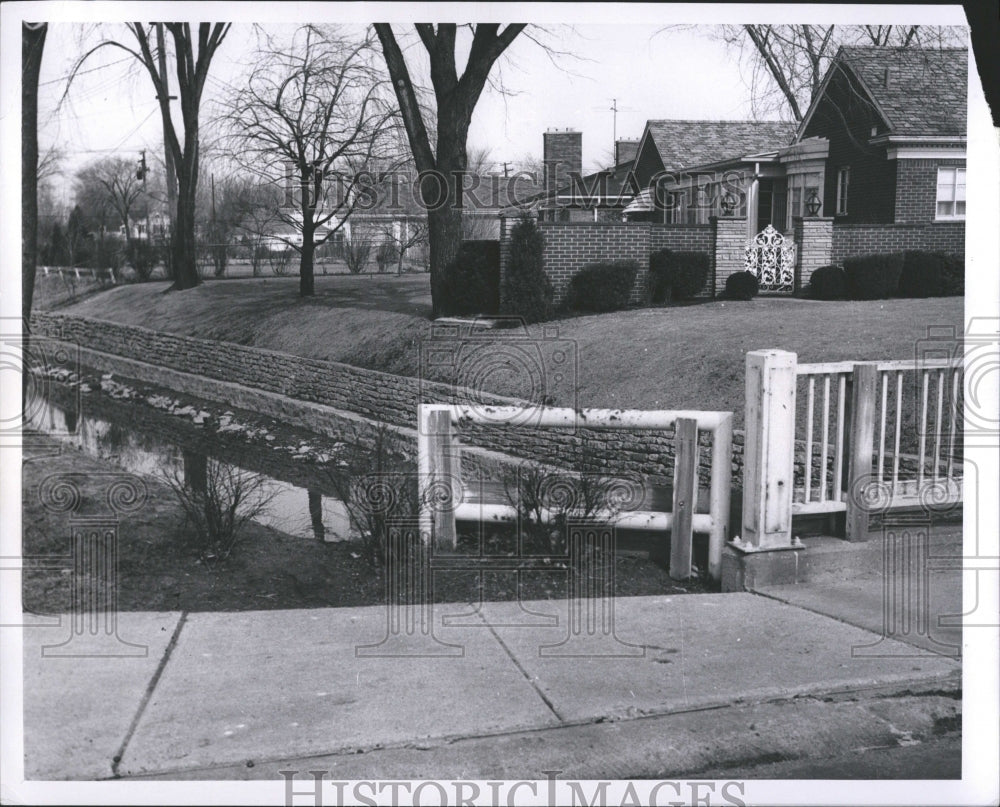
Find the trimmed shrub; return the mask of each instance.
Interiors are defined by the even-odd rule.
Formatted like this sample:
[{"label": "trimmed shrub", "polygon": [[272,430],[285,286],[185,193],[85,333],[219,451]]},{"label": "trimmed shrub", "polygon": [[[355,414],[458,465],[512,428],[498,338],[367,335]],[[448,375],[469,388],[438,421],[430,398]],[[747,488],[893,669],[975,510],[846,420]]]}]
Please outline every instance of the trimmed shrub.
[{"label": "trimmed shrub", "polygon": [[710,267],[710,257],[708,253],[689,251],[674,251],[664,249],[653,253],[650,258],[650,274],[649,278],[650,298],[653,303],[663,303],[672,299],[686,299],[694,296],[704,289]]},{"label": "trimmed shrub", "polygon": [[853,300],[883,299],[894,295],[897,291],[903,266],[903,253],[886,253],[851,257],[844,259],[843,266],[846,278],[848,296]]},{"label": "trimmed shrub", "polygon": [[810,298],[821,300],[833,300],[844,299],[847,293],[846,276],[842,267],[835,265],[825,265],[814,270],[811,276],[808,289]]},{"label": "trimmed shrub", "polygon": [[945,254],[942,269],[942,296],[965,296],[965,265],[964,256]]},{"label": "trimmed shrub", "polygon": [[727,277],[725,285],[724,296],[729,299],[749,301],[758,294],[759,288],[759,283],[757,278],[751,271],[739,271]]},{"label": "trimmed shrub", "polygon": [[909,250],[904,253],[903,266],[898,285],[898,295],[902,297],[917,297],[950,296],[964,293],[964,260],[941,252],[933,252],[921,250]]},{"label": "trimmed shrub", "polygon": [[669,301],[672,293],[669,275],[671,250],[663,249],[652,253],[650,257],[650,265],[648,279],[650,303],[661,304]]},{"label": "trimmed shrub", "polygon": [[441,286],[444,292],[441,307],[444,313],[454,315],[498,314],[499,310],[500,282],[500,246],[498,241],[466,241],[461,244],[457,256],[445,267]]},{"label": "trimmed shrub", "polygon": [[544,239],[533,218],[524,215],[512,228],[508,248],[508,260],[502,288],[501,307],[502,313],[522,318],[525,323],[539,322],[548,319],[552,312],[553,288],[544,270],[543,257]]},{"label": "trimmed shrub", "polygon": [[567,296],[567,307],[579,311],[607,312],[625,308],[628,304],[639,267],[637,261],[613,261],[588,264],[571,278]]}]

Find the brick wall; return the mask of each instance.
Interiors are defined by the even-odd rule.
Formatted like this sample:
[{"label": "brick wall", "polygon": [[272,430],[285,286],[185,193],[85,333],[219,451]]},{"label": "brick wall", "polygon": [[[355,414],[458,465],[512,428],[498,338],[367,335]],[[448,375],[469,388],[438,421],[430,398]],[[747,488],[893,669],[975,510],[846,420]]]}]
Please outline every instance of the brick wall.
[{"label": "brick wall", "polygon": [[832,261],[839,263],[845,258],[859,255],[885,253],[913,249],[940,251],[965,256],[965,222],[939,222],[900,224],[843,224],[835,220],[832,235]]},{"label": "brick wall", "polygon": [[895,223],[924,223],[934,221],[936,214],[937,172],[938,166],[965,166],[965,159],[899,159],[897,167],[897,186],[895,202]]},{"label": "brick wall", "polygon": [[[631,303],[642,303],[646,298],[649,259],[650,253],[663,249],[706,252],[711,256],[713,249],[713,230],[711,225],[681,225],[610,221],[598,221],[539,223],[545,242],[543,258],[545,270],[554,287],[554,303],[558,306],[564,302],[570,279],[587,264],[600,261],[635,260],[640,266],[630,298]],[[513,225],[508,221],[501,244],[501,276],[506,275],[509,233]],[[711,296],[712,290],[710,279],[700,296]]]},{"label": "brick wall", "polygon": [[[127,368],[121,373],[146,374],[141,380],[176,389],[177,373],[192,374],[274,394],[299,402],[319,404],[397,427],[415,430],[418,403],[461,403],[479,406],[521,404],[517,400],[442,384],[224,342],[207,341],[103,321],[39,312],[32,316],[33,333],[126,359]],[[605,474],[638,475],[665,484],[672,480],[674,451],[672,431],[534,430],[529,428],[463,427],[461,436],[469,445],[563,467],[575,465],[586,471]],[[743,433],[734,434],[733,461],[733,486],[741,485]],[[702,484],[709,484],[709,436],[702,433],[699,474]],[[213,397],[208,387],[198,394]],[[317,417],[317,424],[328,422],[329,418]]]},{"label": "brick wall", "polygon": [[637,304],[644,301],[650,250],[649,224],[589,222],[570,223],[546,223],[539,225],[545,241],[543,260],[546,273],[553,286],[555,306],[559,306],[565,300],[571,278],[588,263],[622,260],[635,260],[639,268],[629,301]]}]

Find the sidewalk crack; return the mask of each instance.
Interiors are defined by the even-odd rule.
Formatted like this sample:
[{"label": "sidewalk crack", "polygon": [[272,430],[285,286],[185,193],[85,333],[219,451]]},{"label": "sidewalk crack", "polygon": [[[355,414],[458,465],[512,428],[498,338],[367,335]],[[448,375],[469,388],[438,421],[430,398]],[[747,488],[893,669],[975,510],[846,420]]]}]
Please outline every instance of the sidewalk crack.
[{"label": "sidewalk crack", "polygon": [[558,711],[552,702],[541,689],[537,683],[529,674],[497,632],[492,624],[487,622],[481,610],[476,610],[479,617],[516,667],[525,679],[559,722],[565,724],[566,720]]},{"label": "sidewalk crack", "polygon": [[148,684],[139,705],[120,746],[113,758],[111,767],[113,778],[120,778],[119,766],[124,757],[126,751],[156,687],[178,641],[181,631],[187,620],[188,611],[183,611],[173,631],[169,641],[153,675]]}]

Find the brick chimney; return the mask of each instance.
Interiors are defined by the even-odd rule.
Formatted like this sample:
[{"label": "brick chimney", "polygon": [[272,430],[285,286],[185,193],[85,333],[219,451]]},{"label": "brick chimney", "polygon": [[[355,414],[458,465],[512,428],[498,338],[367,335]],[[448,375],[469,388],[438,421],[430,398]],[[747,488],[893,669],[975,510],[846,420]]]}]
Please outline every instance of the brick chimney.
[{"label": "brick chimney", "polygon": [[543,133],[543,160],[545,175],[545,193],[551,193],[569,185],[571,173],[582,174],[582,133],[569,129],[562,130],[550,129]]},{"label": "brick chimney", "polygon": [[639,142],[639,138],[621,138],[616,141],[615,146],[615,153],[614,157],[616,165],[633,160],[636,156],[638,151]]}]

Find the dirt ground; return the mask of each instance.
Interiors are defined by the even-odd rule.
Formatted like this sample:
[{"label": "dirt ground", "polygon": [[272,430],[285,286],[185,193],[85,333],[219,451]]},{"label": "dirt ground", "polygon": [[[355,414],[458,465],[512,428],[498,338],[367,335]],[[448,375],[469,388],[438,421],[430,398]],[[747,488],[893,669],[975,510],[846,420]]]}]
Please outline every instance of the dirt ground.
[{"label": "dirt ground", "polygon": [[[356,542],[323,542],[293,537],[251,521],[228,559],[212,563],[201,560],[173,489],[157,479],[145,478],[147,498],[141,507],[119,521],[118,606],[122,611],[145,610],[221,611],[374,605],[385,603],[385,571],[366,560]],[[47,437],[25,452],[23,471],[23,550],[25,557],[23,596],[25,609],[39,614],[65,612],[70,608],[73,580],[71,549],[72,518],[104,512],[108,473],[117,470],[109,461],[96,459]],[[564,565],[554,560],[551,572],[483,572],[483,600],[512,600],[520,596],[526,599],[566,597],[568,576]],[[619,596],[705,591],[700,581],[673,582],[662,567],[640,555],[620,553],[615,562],[616,592]],[[82,499],[75,513],[53,512],[41,504],[38,487],[48,476],[60,473],[81,474]],[[434,595],[435,601],[474,601],[479,598],[478,572],[435,572]],[[492,549],[503,551],[498,538]]]}]

